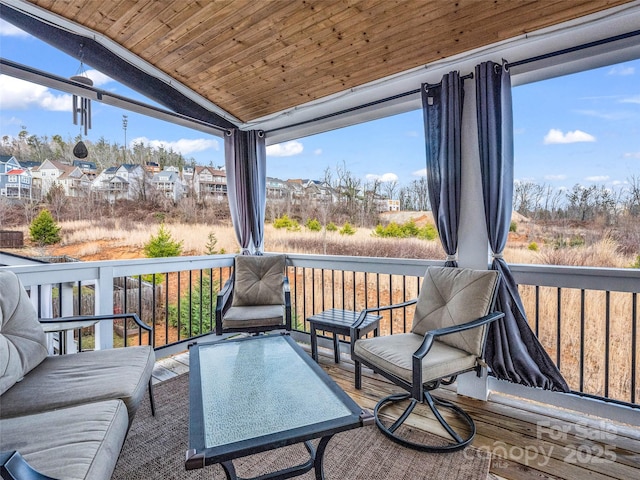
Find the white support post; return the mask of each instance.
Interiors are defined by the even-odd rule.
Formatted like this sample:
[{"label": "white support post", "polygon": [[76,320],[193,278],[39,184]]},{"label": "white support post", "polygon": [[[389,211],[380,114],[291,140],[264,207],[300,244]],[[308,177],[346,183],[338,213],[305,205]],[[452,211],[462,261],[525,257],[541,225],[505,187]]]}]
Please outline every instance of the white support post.
[{"label": "white support post", "polygon": [[[61,304],[61,316],[73,316],[73,283],[62,283],[60,292]],[[75,341],[73,330],[67,330],[62,333],[65,337],[66,353],[68,354],[77,353],[77,345]]]},{"label": "white support post", "polygon": [[[95,314],[100,315],[113,314],[113,267],[101,267],[99,270],[99,277],[96,281],[95,292]],[[113,348],[113,320],[105,320],[98,322],[95,326],[95,350]]]},{"label": "white support post", "polygon": [[[488,236],[486,230],[482,191],[481,173],[478,147],[475,84],[473,80],[467,80],[464,85],[465,89],[462,124],[462,140],[461,151],[462,161],[461,184],[461,201],[460,224],[458,233],[459,239],[458,258],[460,267],[479,269],[488,269]],[[473,371],[458,377],[457,384],[458,393],[475,398],[486,400],[488,396],[488,386],[486,373],[479,379]]]}]

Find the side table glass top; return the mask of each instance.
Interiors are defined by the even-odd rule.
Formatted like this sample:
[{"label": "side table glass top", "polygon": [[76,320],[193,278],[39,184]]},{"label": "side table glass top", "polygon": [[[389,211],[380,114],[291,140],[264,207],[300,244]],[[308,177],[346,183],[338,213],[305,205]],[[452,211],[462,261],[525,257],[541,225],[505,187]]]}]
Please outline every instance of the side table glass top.
[{"label": "side table glass top", "polygon": [[210,448],[307,426],[352,415],[353,411],[345,404],[345,399],[329,385],[298,352],[289,337],[278,335],[268,335],[239,341],[227,341],[206,345],[200,345],[198,349],[200,367],[205,443],[205,448]]}]

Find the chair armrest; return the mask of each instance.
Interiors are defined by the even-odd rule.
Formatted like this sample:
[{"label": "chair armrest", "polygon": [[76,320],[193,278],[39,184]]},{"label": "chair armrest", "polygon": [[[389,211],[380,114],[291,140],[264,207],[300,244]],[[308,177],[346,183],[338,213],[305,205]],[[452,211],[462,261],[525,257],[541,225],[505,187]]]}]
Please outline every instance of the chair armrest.
[{"label": "chair armrest", "polygon": [[231,298],[232,300],[234,279],[235,273],[233,273],[225,283],[222,289],[217,293],[215,310],[216,332],[217,336],[222,334],[222,319],[223,315],[228,309]]},{"label": "chair armrest", "polygon": [[357,330],[364,321],[367,314],[377,312],[394,309],[401,308],[412,305],[417,303],[417,298],[411,300],[396,304],[384,306],[367,308],[361,311],[358,317],[355,322],[350,327]]},{"label": "chair armrest", "polygon": [[420,395],[413,398],[421,398],[422,380],[422,361],[431,348],[436,338],[442,336],[477,328],[490,323],[505,316],[503,312],[494,312],[487,315],[463,324],[451,326],[429,331],[425,335],[420,347],[412,354],[413,390],[413,395]]},{"label": "chair armrest", "polygon": [[384,306],[367,308],[361,311],[357,319],[350,327],[350,338],[352,358],[354,353],[355,342],[360,338],[360,327],[366,318],[367,314],[377,312],[401,308],[412,305],[417,303],[417,298],[400,303]]},{"label": "chair armrest", "polygon": [[122,313],[120,314],[90,315],[78,316],[71,316],[55,318],[40,318],[39,321],[43,326],[58,324],[65,324],[65,327],[69,324],[68,328],[64,328],[66,330],[81,328],[98,322],[102,320],[109,320],[125,318],[134,320],[137,325],[142,329],[148,332],[152,332],[152,327],[149,326],[142,322],[137,313]]},{"label": "chair armrest", "polygon": [[505,316],[503,312],[494,312],[466,323],[429,331],[425,334],[425,338],[418,350],[412,356],[421,360],[428,352],[431,347],[434,340],[438,337],[460,332],[483,326]]},{"label": "chair armrest", "polygon": [[0,477],[4,480],[56,480],[51,477],[45,475],[37,471],[16,451],[4,451],[0,453]]}]

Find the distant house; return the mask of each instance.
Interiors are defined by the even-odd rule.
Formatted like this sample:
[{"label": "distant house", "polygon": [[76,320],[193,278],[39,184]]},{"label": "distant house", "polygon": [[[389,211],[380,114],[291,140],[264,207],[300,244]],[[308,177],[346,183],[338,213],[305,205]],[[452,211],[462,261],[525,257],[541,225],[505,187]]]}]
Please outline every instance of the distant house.
[{"label": "distant house", "polygon": [[182,197],[184,189],[179,175],[177,171],[167,170],[154,174],[151,180],[152,185],[167,198],[170,198],[175,203]]},{"label": "distant house", "polygon": [[91,183],[89,178],[79,167],[53,160],[45,160],[38,168],[33,171],[34,178],[38,181],[43,196],[48,194],[54,184],[60,185],[64,190],[65,195],[69,197],[79,197],[87,195],[90,189]]},{"label": "distant house", "polygon": [[160,165],[156,162],[148,161],[150,162],[145,162],[145,166],[144,168],[147,172],[153,174],[158,173],[162,170],[161,169]]},{"label": "distant house", "polygon": [[212,167],[194,166],[196,167],[184,167],[183,172],[183,179],[184,183],[187,188],[189,193],[195,195],[198,199],[202,200],[206,198],[213,198],[220,200],[226,197],[227,191],[227,180],[225,171],[216,169]]},{"label": "distant house", "polygon": [[304,181],[301,179],[289,179],[285,181],[289,199],[292,204],[300,204],[302,199],[304,195],[304,190],[303,185]]},{"label": "distant house", "polygon": [[146,197],[147,187],[151,185],[142,166],[135,164],[124,164],[119,166],[106,169],[97,176],[92,185],[93,189],[103,195],[104,198],[111,202],[121,199],[127,199],[132,200]]},{"label": "distant house", "polygon": [[277,199],[286,198],[287,196],[287,187],[286,182],[280,179],[272,177],[266,177],[266,186],[267,198]]},{"label": "distant house", "polygon": [[32,171],[37,168],[41,166],[42,162],[27,160],[21,160],[19,162],[22,168]]},{"label": "distant house", "polygon": [[1,155],[0,158],[0,196],[12,198],[20,198],[33,199],[32,182],[32,177],[31,172],[27,169],[22,167],[14,156]]},{"label": "distant house", "polygon": [[387,199],[383,198],[378,201],[378,210],[381,212],[389,211],[390,212],[395,212],[400,211],[400,200]]},{"label": "distant house", "polygon": [[97,175],[98,171],[95,162],[88,161],[84,160],[74,160],[72,164],[74,167],[78,167],[90,180],[94,180]]}]

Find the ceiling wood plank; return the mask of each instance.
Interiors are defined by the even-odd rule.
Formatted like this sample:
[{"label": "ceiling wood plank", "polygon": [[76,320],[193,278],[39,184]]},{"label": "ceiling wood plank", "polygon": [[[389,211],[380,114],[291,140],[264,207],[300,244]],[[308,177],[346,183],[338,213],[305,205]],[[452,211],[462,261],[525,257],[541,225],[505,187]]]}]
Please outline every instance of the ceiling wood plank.
[{"label": "ceiling wood plank", "polygon": [[154,0],[29,0],[35,4],[78,23],[107,37],[243,121],[249,121],[448,57],[626,3],[630,0],[412,0],[230,0],[196,1]]}]

